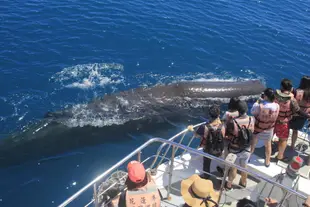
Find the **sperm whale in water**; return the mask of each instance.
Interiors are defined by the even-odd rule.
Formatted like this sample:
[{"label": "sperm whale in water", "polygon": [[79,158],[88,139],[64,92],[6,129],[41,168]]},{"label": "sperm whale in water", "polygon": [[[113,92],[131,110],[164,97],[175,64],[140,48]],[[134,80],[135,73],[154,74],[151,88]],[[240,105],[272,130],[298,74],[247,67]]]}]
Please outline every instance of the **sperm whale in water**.
[{"label": "sperm whale in water", "polygon": [[225,103],[232,97],[243,97],[247,100],[254,96],[258,95],[264,90],[265,86],[258,80],[249,80],[251,81],[221,82],[182,82],[165,85],[158,85],[147,88],[138,88],[107,95],[101,98],[96,99],[89,103],[85,104],[78,104],[68,109],[52,112],[48,112],[42,120],[35,124],[28,126],[25,130],[14,133],[0,141],[0,167],[9,166],[23,163],[30,160],[41,159],[47,156],[52,156],[82,147],[103,143],[110,140],[114,141],[116,136],[124,136],[133,131],[154,129],[154,123],[159,124],[168,118],[179,120],[184,116],[199,112],[206,106],[216,103]]}]

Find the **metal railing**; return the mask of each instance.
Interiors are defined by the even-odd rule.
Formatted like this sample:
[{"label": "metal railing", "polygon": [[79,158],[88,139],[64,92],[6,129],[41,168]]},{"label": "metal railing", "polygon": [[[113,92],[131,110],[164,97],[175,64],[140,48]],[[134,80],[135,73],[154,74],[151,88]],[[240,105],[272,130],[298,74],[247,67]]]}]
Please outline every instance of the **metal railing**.
[{"label": "metal railing", "polygon": [[[152,169],[152,173],[155,174],[158,167],[159,166],[162,164],[163,160],[163,159],[167,154],[170,149],[171,146],[169,145],[165,151],[160,161],[158,162],[156,167],[154,167],[157,161],[159,156],[163,149],[166,145],[166,143],[163,143],[157,150],[156,156],[150,168]],[[169,141],[174,141],[181,136],[182,136],[179,142],[177,143],[182,144],[183,141],[187,133],[188,132],[192,132],[193,130],[201,125],[205,124],[207,122],[202,122],[200,123],[192,126],[188,126],[187,128],[175,135],[170,138]],[[194,133],[189,141],[186,146],[190,146],[192,142],[195,137]],[[178,150],[178,148],[177,148],[175,154]],[[185,150],[184,152],[186,152]]]},{"label": "metal railing", "polygon": [[[169,145],[169,147],[172,147],[172,153],[170,159],[165,158],[170,161],[170,165],[168,175],[169,173],[168,188],[167,193],[168,193],[167,197],[169,197],[172,188],[171,183],[172,185],[173,168],[175,160],[175,155],[176,149],[182,149],[193,155],[197,155],[199,156],[208,158],[217,162],[225,166],[225,176],[223,177],[222,184],[225,182],[229,167],[234,167],[243,172],[245,172],[254,177],[261,180],[271,184],[280,188],[285,192],[296,196],[304,200],[307,199],[305,195],[287,187],[268,178],[261,174],[255,172],[248,169],[243,168],[233,163],[228,162],[222,159],[203,152],[201,151],[172,141],[159,138],[153,138],[148,141],[136,149],[106,171],[97,177],[92,181],[77,192],[62,203],[58,207],[63,207],[69,204],[87,190],[91,188],[97,189],[96,187],[97,183],[108,176],[109,174],[117,169],[126,162],[131,160],[144,149],[150,145],[154,143],[161,143],[164,145]],[[283,203],[283,200],[288,196],[284,196],[278,203]],[[88,205],[96,201],[96,197],[92,201],[87,204]],[[223,192],[221,188],[220,193],[221,198]],[[156,155],[155,159],[162,156]],[[149,160],[152,156],[143,161]],[[98,206],[96,202],[94,206]]]}]

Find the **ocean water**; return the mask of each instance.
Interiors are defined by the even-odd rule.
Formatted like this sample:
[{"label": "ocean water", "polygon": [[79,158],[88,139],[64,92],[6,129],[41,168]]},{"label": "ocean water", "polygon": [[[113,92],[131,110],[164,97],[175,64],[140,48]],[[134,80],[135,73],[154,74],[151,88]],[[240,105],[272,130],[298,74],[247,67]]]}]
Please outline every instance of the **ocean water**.
[{"label": "ocean water", "polygon": [[[46,112],[62,109],[77,104],[86,103],[96,97],[119,91],[143,86],[187,80],[225,80],[260,79],[271,87],[278,87],[281,78],[291,78],[296,87],[301,76],[310,73],[310,0],[266,1],[262,0],[238,1],[219,0],[211,1],[196,0],[192,1],[144,1],[138,0],[126,1],[70,0],[66,1],[22,0],[3,0],[0,6],[0,130],[2,138],[13,132],[21,130],[25,126],[41,119]],[[106,169],[119,159],[155,134],[125,136],[122,142],[110,142],[97,146],[73,151],[63,155],[0,170],[0,206],[56,206],[102,171]],[[163,134],[172,134],[185,127],[171,125],[169,132],[163,129]]]}]

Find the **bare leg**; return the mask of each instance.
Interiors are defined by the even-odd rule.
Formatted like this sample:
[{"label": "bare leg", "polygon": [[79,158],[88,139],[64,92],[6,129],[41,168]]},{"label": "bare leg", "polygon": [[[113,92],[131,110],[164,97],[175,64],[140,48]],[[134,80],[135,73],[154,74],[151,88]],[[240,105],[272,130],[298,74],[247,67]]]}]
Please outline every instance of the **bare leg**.
[{"label": "bare leg", "polygon": [[266,156],[265,160],[265,164],[268,166],[270,163],[271,152],[272,152],[271,140],[267,141],[265,141],[265,156]]},{"label": "bare leg", "polygon": [[247,176],[248,174],[244,172],[241,172],[241,184],[245,186],[246,186],[247,182]]},{"label": "bare leg", "polygon": [[279,159],[283,159],[285,150],[287,145],[287,139],[279,139],[278,148],[278,153],[277,158]]},{"label": "bare leg", "polygon": [[292,136],[292,140],[291,147],[293,150],[295,148],[295,144],[298,136],[298,130],[293,130]]},{"label": "bare leg", "polygon": [[237,168],[231,168],[229,173],[227,186],[230,188],[232,187],[232,183],[235,178],[237,174]]},{"label": "bare leg", "polygon": [[257,135],[254,135],[251,143],[251,154],[253,154],[258,141],[258,139]]}]

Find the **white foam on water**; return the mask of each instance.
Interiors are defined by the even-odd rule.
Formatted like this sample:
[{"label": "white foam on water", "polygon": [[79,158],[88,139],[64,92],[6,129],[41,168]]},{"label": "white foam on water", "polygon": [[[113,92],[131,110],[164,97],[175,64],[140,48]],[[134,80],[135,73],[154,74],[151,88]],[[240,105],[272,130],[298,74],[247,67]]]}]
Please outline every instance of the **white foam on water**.
[{"label": "white foam on water", "polygon": [[[123,113],[118,105],[108,105],[102,104],[98,105],[98,111],[88,108],[88,104],[77,104],[72,107],[72,111],[73,117],[65,119],[63,123],[69,127],[75,127],[92,126],[99,127],[115,125],[121,125],[131,120],[138,120],[144,117],[124,117],[122,113]],[[129,105],[128,101],[121,97],[118,97],[118,102],[121,106],[128,107],[128,110],[130,110],[130,107],[138,107],[136,106],[127,106]]]},{"label": "white foam on water", "polygon": [[211,82],[225,82],[246,81],[256,79],[257,79],[265,83],[264,77],[262,77],[256,74],[252,70],[248,69],[244,69],[242,70],[243,74],[241,76],[237,76],[227,71],[224,71],[219,74],[216,74],[212,72],[200,72],[194,73],[192,72],[184,74],[177,75],[171,74],[171,75],[151,73],[141,74],[136,75],[137,82],[143,87],[155,85],[173,83],[177,82],[194,81],[198,81],[202,82],[206,81]]},{"label": "white foam on water", "polygon": [[[71,88],[88,89],[100,87],[109,87],[113,89],[111,93],[118,92],[119,88],[118,85],[123,84],[129,88],[136,88],[137,86],[150,87],[157,85],[188,81],[213,82],[227,82],[244,81],[256,79],[262,80],[262,78],[257,76],[251,69],[242,69],[242,77],[237,77],[228,71],[223,71],[218,74],[211,72],[197,72],[199,73],[192,72],[177,75],[173,74],[159,74],[151,72],[149,73],[141,73],[131,76],[125,78],[123,74],[124,66],[116,63],[91,63],[89,64],[81,64],[65,68],[51,77],[52,80],[67,88]],[[114,125],[121,125],[132,120],[136,120],[144,118],[142,113],[139,118],[139,105],[132,106],[129,101],[119,96],[117,99],[117,104],[114,106],[102,104],[99,105],[99,112],[88,108],[86,103],[74,105],[72,109],[73,116],[66,120],[63,123],[70,127],[81,127],[89,125],[98,127]],[[213,97],[208,97],[209,100],[219,101],[227,103],[230,99]],[[202,107],[200,102],[192,102],[191,107],[195,108]],[[131,116],[125,115],[122,113],[130,113],[135,113]],[[172,60],[169,65],[176,65]],[[137,62],[137,66],[141,66],[139,62]],[[143,104],[143,100],[141,100],[141,104]],[[122,111],[123,107],[126,111]],[[169,101],[167,96],[167,101]],[[162,102],[162,100],[157,101]]]},{"label": "white foam on water", "polygon": [[72,88],[87,89],[97,87],[104,87],[107,85],[116,85],[124,82],[124,78],[122,74],[123,69],[124,69],[123,65],[116,63],[92,63],[88,64],[81,64],[65,68],[61,71],[52,76],[50,80],[52,80],[58,83],[63,87]]}]

